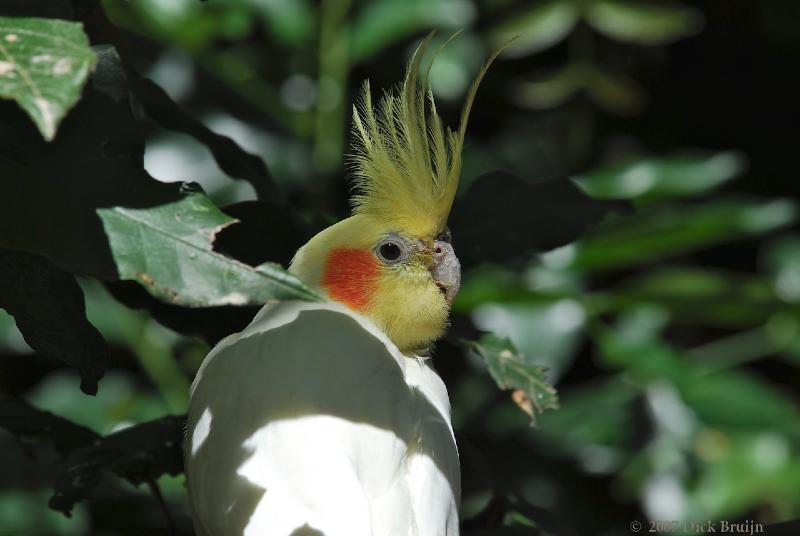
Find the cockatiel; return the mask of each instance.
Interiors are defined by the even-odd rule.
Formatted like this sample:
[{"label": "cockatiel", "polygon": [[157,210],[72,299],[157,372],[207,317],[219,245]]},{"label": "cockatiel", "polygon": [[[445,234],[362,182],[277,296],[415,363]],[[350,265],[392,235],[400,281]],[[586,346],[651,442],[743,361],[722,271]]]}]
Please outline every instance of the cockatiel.
[{"label": "cockatiel", "polygon": [[196,531],[201,536],[453,536],[459,534],[460,471],[446,388],[425,357],[429,345],[445,332],[450,304],[459,289],[460,271],[446,224],[457,188],[466,123],[477,87],[494,56],[483,66],[467,95],[458,130],[443,129],[427,84],[427,71],[419,77],[421,61],[431,36],[415,51],[400,89],[386,93],[374,107],[368,83],[353,114],[355,145],[353,215],[319,233],[298,251],[289,270],[306,283],[320,287],[330,300],[324,303],[286,301],[265,306],[246,329],[223,340],[207,356],[192,386],[185,455],[187,480]]}]

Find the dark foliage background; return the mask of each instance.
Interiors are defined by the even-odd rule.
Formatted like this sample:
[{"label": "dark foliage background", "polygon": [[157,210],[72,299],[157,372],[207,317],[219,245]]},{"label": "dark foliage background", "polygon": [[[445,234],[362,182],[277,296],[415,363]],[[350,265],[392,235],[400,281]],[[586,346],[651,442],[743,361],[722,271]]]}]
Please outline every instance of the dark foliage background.
[{"label": "dark foliage background", "polygon": [[[181,428],[191,379],[211,344],[247,324],[261,302],[274,297],[315,298],[316,294],[280,271],[308,236],[346,214],[349,110],[365,77],[378,89],[395,84],[420,37],[437,27],[439,41],[464,28],[433,65],[432,83],[442,114],[454,125],[468,82],[490,50],[519,34],[481,86],[468,130],[462,191],[451,218],[455,246],[466,270],[450,333],[437,347],[435,362],[450,391],[463,468],[463,534],[624,535],[653,521],[762,523],[767,534],[797,534],[800,514],[800,236],[797,232],[796,150],[800,4],[792,0],[690,2],[614,0],[292,0],[139,0],[0,0],[0,130],[0,429],[0,535],[192,534],[181,469]],[[70,110],[58,125],[19,74],[29,65],[43,97]],[[81,22],[82,27],[54,25],[29,49],[19,39],[44,28],[41,18]],[[69,83],[55,76],[62,67],[77,77]],[[53,49],[49,35],[73,42]],[[67,65],[43,56],[64,53]],[[698,533],[689,524],[671,533]]]}]

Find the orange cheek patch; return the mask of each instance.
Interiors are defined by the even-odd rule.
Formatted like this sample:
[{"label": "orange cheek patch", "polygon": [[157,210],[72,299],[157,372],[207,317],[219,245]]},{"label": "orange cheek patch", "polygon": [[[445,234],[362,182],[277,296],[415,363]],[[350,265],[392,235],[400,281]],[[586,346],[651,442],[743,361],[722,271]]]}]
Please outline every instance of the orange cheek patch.
[{"label": "orange cheek patch", "polygon": [[341,302],[356,310],[361,310],[368,305],[372,296],[377,290],[380,266],[372,253],[366,250],[342,248],[332,250],[327,260],[322,283],[332,300]]}]

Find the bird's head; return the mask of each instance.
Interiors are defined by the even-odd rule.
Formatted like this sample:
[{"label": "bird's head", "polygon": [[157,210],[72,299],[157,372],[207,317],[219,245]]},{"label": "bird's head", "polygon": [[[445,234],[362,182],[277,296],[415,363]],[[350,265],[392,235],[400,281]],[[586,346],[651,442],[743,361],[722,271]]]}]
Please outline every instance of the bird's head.
[{"label": "bird's head", "polygon": [[379,326],[402,351],[407,353],[424,349],[443,334],[447,324],[450,306],[460,285],[460,266],[451,243],[447,220],[456,193],[461,167],[461,152],[468,115],[479,82],[495,55],[484,65],[469,90],[457,132],[442,126],[427,83],[427,72],[419,74],[421,61],[430,40],[430,35],[416,51],[408,67],[403,84],[396,91],[386,92],[374,108],[368,82],[364,86],[362,102],[353,109],[354,154],[352,161],[354,194],[352,216],[320,232],[298,251],[289,270],[306,282],[323,288],[330,299],[340,302],[368,317]]}]

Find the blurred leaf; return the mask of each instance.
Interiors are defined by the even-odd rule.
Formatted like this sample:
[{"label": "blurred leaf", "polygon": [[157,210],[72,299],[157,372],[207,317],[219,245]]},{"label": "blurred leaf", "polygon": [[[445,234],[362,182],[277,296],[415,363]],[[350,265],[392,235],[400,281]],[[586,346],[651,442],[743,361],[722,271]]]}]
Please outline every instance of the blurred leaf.
[{"label": "blurred leaf", "polygon": [[757,430],[780,431],[800,440],[800,409],[788,394],[753,375],[742,371],[729,370],[715,373],[690,377],[680,389],[682,397],[686,403],[705,424],[726,430],[752,433]]},{"label": "blurred leaf", "polygon": [[261,158],[244,150],[230,138],[213,132],[202,123],[185,112],[178,104],[174,102],[164,90],[149,79],[137,77],[131,83],[132,92],[143,105],[150,116],[164,128],[190,135],[208,147],[222,171],[233,178],[245,180],[251,184],[261,199],[286,202],[284,196],[274,183],[267,167]]},{"label": "blurred leaf", "polygon": [[392,44],[412,36],[416,33],[433,27],[462,28],[472,19],[475,7],[469,2],[464,0],[373,0],[365,5],[355,17],[350,30],[350,57],[352,63],[357,63],[365,60]]},{"label": "blurred leaf", "polygon": [[220,254],[211,248],[217,232],[236,221],[222,213],[205,195],[194,193],[177,202],[147,209],[131,209],[120,207],[99,210],[121,278],[138,281],[153,295],[171,303],[193,307],[259,304],[274,299],[320,300],[322,296],[274,263],[266,263],[253,267]]},{"label": "blurred leaf", "polygon": [[[757,508],[797,503],[800,499],[800,465],[796,462],[797,452],[785,437],[771,431],[765,430],[759,433],[754,431],[738,436],[722,435],[716,452],[700,467],[701,471],[690,491],[688,519],[730,519]],[[764,526],[763,534],[790,535],[796,532],[772,531],[770,526]],[[756,523],[751,522],[754,532],[759,530]],[[743,532],[750,532],[749,527]]]},{"label": "blurred leaf", "polygon": [[794,303],[800,302],[800,237],[793,234],[782,238],[769,245],[764,254],[764,263],[771,274],[774,288],[777,295],[784,301]]},{"label": "blurred leaf", "polygon": [[483,262],[506,262],[537,251],[549,250],[572,241],[598,223],[610,212],[627,210],[627,204],[623,202],[601,201],[588,197],[568,179],[556,179],[539,182],[529,182],[502,171],[493,171],[476,178],[467,191],[457,199],[450,220],[456,251],[463,266],[468,267]]},{"label": "blurred leaf", "polygon": [[735,327],[740,328],[763,324],[775,313],[783,308],[767,283],[758,278],[742,274],[690,267],[670,267],[651,270],[636,277],[631,281],[606,292],[600,291],[592,296],[592,301],[600,306],[600,310],[627,308],[634,304],[656,304],[665,310],[679,323],[698,323],[708,326]]},{"label": "blurred leaf", "polygon": [[0,17],[0,98],[14,99],[29,115],[35,122],[44,138],[49,141],[53,139],[59,124],[69,109],[74,106],[80,95],[89,73],[96,61],[80,23],[52,19]]},{"label": "blurred leaf", "polygon": [[631,447],[624,445],[634,434],[630,425],[635,401],[640,394],[634,387],[617,377],[608,380],[596,381],[589,384],[576,387],[562,394],[559,401],[559,411],[547,413],[541,417],[538,430],[549,442],[557,443],[560,451],[565,451],[575,455],[585,454],[587,448],[605,447],[610,449],[609,454]]},{"label": "blurred leaf", "polygon": [[674,2],[657,4],[648,2],[625,0],[595,0],[587,4],[586,21],[598,31],[609,37],[623,41],[646,45],[657,45],[668,44],[699,32],[703,24],[703,15],[698,11]]},{"label": "blurred leaf", "polygon": [[738,238],[765,233],[790,224],[796,220],[797,208],[794,202],[787,199],[767,201],[754,201],[723,199],[698,205],[679,207],[660,207],[638,212],[632,216],[612,222],[585,239],[579,246],[571,267],[584,270],[605,270],[648,262],[698,249],[728,242]]},{"label": "blurred leaf", "polygon": [[744,157],[739,153],[731,151],[713,153],[679,154],[658,158],[644,158],[625,163],[600,168],[575,179],[580,187],[593,197],[603,199],[627,199],[644,197],[669,198],[673,197],[694,196],[708,192],[739,175],[743,170],[745,164]]},{"label": "blurred leaf", "polygon": [[647,98],[645,91],[634,79],[621,74],[616,74],[595,66],[588,74],[586,81],[586,89],[589,96],[598,106],[609,112],[624,116],[630,116],[637,115],[644,108]]},{"label": "blurred leaf", "polygon": [[577,22],[579,14],[577,3],[567,0],[548,0],[531,4],[526,11],[514,14],[506,20],[490,28],[488,32],[488,39],[492,46],[496,48],[505,44],[512,38],[517,37],[502,54],[508,57],[519,57],[529,55],[545,49],[563,40],[572,30]]},{"label": "blurred leaf", "polygon": [[17,437],[23,446],[34,440],[48,439],[63,457],[77,448],[85,445],[99,437],[96,433],[89,429],[50,413],[38,410],[22,400],[0,397],[0,427],[4,428]]},{"label": "blurred leaf", "polygon": [[583,89],[585,82],[585,70],[581,65],[571,64],[553,73],[529,82],[521,82],[514,88],[514,99],[519,105],[533,109],[540,110],[558,107],[574,97]]},{"label": "blurred leaf", "polygon": [[69,516],[74,504],[88,498],[92,490],[99,484],[106,473],[111,472],[135,485],[154,480],[164,474],[177,475],[183,471],[183,457],[181,448],[184,434],[185,416],[169,416],[161,419],[134,426],[98,439],[90,444],[72,451],[64,461],[62,469],[55,482],[54,493],[49,502],[50,507]]},{"label": "blurred leaf", "polygon": [[98,207],[122,206],[139,208],[167,203],[181,197],[177,185],[160,183],[152,179],[143,168],[144,145],[139,126],[132,116],[124,74],[118,57],[112,48],[98,50],[98,65],[80,102],[64,121],[54,143],[45,143],[27,119],[15,109],[0,106],[0,147],[4,148],[0,161],[0,176],[16,178],[5,182],[0,201],[0,247],[40,254],[70,272],[116,280],[117,272],[100,220],[95,212]]},{"label": "blurred leaf", "polygon": [[272,35],[282,42],[296,46],[308,45],[315,36],[316,25],[314,5],[307,0],[293,0],[288,2],[264,0],[246,0],[242,3],[250,5],[261,13],[264,24]]},{"label": "blurred leaf", "polygon": [[529,362],[526,356],[519,353],[509,339],[489,334],[484,336],[478,341],[466,341],[465,344],[485,362],[490,373],[500,388],[504,390],[512,389],[512,399],[520,408],[531,417],[531,424],[535,423],[537,413],[542,413],[548,409],[558,409],[558,398],[555,389],[546,382],[544,369]]},{"label": "blurred leaf", "polygon": [[108,362],[108,348],[104,339],[94,326],[86,320],[84,296],[76,281],[71,275],[60,270],[41,257],[24,253],[0,249],[0,306],[14,316],[17,326],[30,346],[42,355],[63,361],[79,370],[81,377],[81,390],[90,395],[97,394],[97,383],[104,373]]}]

